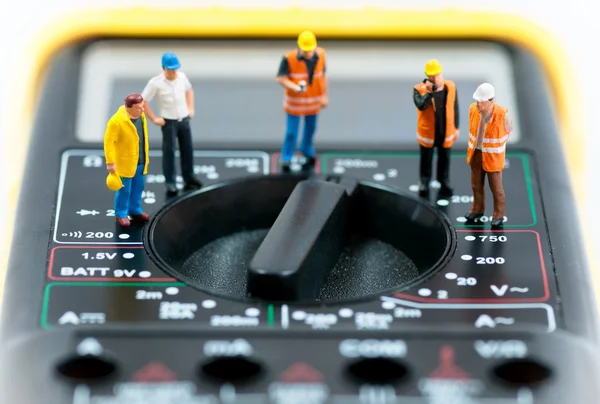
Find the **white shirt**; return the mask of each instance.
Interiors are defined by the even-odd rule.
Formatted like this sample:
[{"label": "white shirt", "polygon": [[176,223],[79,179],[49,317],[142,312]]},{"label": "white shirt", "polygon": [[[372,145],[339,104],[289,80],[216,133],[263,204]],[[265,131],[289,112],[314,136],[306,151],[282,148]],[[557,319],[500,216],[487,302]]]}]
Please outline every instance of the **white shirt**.
[{"label": "white shirt", "polygon": [[[484,115],[480,113],[480,121],[478,130],[477,135],[476,150],[482,150],[482,145],[485,131],[487,126],[491,119],[491,112]],[[509,121],[511,121],[507,113],[505,116],[505,129],[510,133],[513,128]]]},{"label": "white shirt", "polygon": [[155,97],[158,105],[158,115],[165,119],[177,120],[185,118],[189,116],[189,112],[186,101],[186,93],[193,88],[187,76],[182,72],[178,70],[176,79],[171,81],[166,78],[162,73],[151,78],[144,89],[141,95],[145,101],[149,102]]}]

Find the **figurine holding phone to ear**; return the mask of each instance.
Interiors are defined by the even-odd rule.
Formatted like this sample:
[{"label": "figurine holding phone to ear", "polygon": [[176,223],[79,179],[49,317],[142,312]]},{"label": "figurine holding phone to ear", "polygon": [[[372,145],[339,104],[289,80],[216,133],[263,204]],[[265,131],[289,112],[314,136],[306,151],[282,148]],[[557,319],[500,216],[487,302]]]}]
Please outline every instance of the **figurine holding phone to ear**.
[{"label": "figurine holding phone to ear", "polygon": [[425,67],[426,78],[414,87],[413,94],[413,100],[417,110],[417,141],[420,146],[420,171],[419,192],[422,197],[428,195],[432,172],[433,149],[437,149],[438,158],[437,167],[437,179],[441,185],[439,197],[444,198],[452,196],[453,190],[450,185],[449,175],[450,169],[450,158],[452,145],[459,138],[459,110],[457,93],[455,83],[444,78],[442,74],[442,66],[438,60],[430,60]]},{"label": "figurine holding phone to ear", "polygon": [[439,91],[438,90],[438,86],[433,82],[431,82],[428,78],[425,78],[424,80],[423,78],[423,82],[426,86],[428,93],[435,92]]}]

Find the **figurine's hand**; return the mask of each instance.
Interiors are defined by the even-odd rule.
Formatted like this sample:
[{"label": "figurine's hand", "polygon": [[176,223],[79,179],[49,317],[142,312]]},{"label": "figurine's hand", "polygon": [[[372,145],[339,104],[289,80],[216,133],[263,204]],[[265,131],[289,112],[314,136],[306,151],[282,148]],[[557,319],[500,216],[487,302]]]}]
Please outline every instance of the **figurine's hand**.
[{"label": "figurine's hand", "polygon": [[160,117],[156,117],[153,121],[153,123],[159,126],[163,126],[165,125],[165,121],[164,118]]},{"label": "figurine's hand", "polygon": [[111,163],[106,165],[107,170],[111,173],[115,173],[116,171],[116,163]]},{"label": "figurine's hand", "polygon": [[460,130],[458,129],[456,130],[454,136],[455,134],[455,139],[456,139],[458,138],[460,134]]},{"label": "figurine's hand", "polygon": [[321,103],[321,107],[325,108],[326,107],[328,106],[328,98],[329,97],[325,96],[323,98],[322,96]]},{"label": "figurine's hand", "polygon": [[428,92],[432,92],[433,88],[433,83],[429,82],[431,81],[426,81],[425,84],[425,86]]},{"label": "figurine's hand", "polygon": [[194,111],[193,109],[189,111],[189,118],[192,119],[194,118],[195,114],[195,109]]}]

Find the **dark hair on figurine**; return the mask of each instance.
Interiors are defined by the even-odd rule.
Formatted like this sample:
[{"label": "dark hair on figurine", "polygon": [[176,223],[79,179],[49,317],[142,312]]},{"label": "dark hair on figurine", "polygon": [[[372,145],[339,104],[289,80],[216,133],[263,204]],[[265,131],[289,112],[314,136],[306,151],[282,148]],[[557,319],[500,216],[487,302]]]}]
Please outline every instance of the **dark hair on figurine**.
[{"label": "dark hair on figurine", "polygon": [[143,97],[139,94],[135,93],[137,94],[130,94],[124,99],[125,105],[127,108],[131,108],[134,104],[138,104],[142,102],[143,102]]}]

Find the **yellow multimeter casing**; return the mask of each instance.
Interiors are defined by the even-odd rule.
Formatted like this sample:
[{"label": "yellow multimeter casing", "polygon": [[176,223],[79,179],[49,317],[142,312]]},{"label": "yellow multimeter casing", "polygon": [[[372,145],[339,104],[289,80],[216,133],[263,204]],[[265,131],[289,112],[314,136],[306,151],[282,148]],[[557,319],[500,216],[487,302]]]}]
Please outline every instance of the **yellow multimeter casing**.
[{"label": "yellow multimeter casing", "polygon": [[[409,400],[448,391],[491,398],[550,402],[554,400],[592,402],[597,395],[598,318],[592,283],[600,290],[591,252],[575,207],[582,204],[585,166],[579,99],[570,82],[573,76],[556,40],[529,21],[510,15],[452,10],[415,12],[372,8],[345,10],[298,9],[252,10],[217,8],[193,9],[151,9],[138,7],[77,13],[50,26],[37,37],[21,62],[15,112],[5,142],[11,152],[11,202],[7,249],[0,318],[4,373],[0,394],[7,402],[67,402],[102,398],[118,400],[133,392],[154,397],[161,388],[153,381],[169,381],[160,396],[189,394],[233,398],[315,393],[346,399],[356,394]],[[448,68],[448,79],[464,81],[456,85],[464,112],[481,80],[494,82],[500,103],[519,117],[507,145],[506,163],[507,215],[505,229],[495,230],[482,220],[468,229],[464,215],[472,201],[465,145],[454,144],[453,159],[463,163],[452,167],[459,201],[427,206],[450,224],[453,262],[414,287],[401,289],[379,273],[380,265],[365,259],[373,277],[390,287],[390,294],[360,304],[335,307],[318,300],[319,309],[290,302],[252,301],[253,308],[173,274],[157,261],[149,235],[161,213],[149,209],[170,209],[161,197],[157,171],[148,171],[152,202],[143,202],[152,222],[124,230],[116,224],[101,150],[106,121],[127,94],[136,91],[160,69],[160,54],[172,47],[201,84],[209,111],[186,121],[201,133],[192,140],[201,166],[215,168],[212,185],[174,201],[175,205],[209,194],[228,175],[220,168],[225,167],[232,153],[259,152],[264,175],[277,172],[277,148],[282,140],[280,92],[276,81],[278,57],[295,46],[298,33],[310,29],[322,43],[336,44],[338,51],[326,44],[330,103],[320,123],[320,141],[330,142],[317,153],[322,172],[339,174],[335,161],[377,164],[368,179],[395,171],[396,188],[416,192],[418,147],[412,127],[417,121],[410,88],[422,80],[427,59],[464,60],[459,69]],[[194,376],[203,386],[196,391],[186,379],[193,368],[200,370],[212,354],[197,352],[205,339],[224,341],[241,327],[271,378],[288,363],[295,363],[264,391],[265,379],[240,391],[206,383],[208,372]],[[395,359],[407,360],[412,386],[370,389],[393,372],[373,372],[374,368],[398,369]],[[372,341],[386,337],[385,347],[343,352],[341,338],[356,338],[358,328]],[[72,390],[53,377],[91,374],[92,382],[115,372],[123,373],[111,388],[79,380]],[[385,66],[385,78],[365,69],[366,62],[345,70],[359,48]],[[349,373],[356,355],[366,374],[349,384],[336,367]],[[419,213],[425,205],[407,210],[413,218],[390,223],[402,228],[410,220],[425,227],[432,224]],[[502,61],[488,53],[458,52],[463,47],[492,46],[507,57]],[[555,377],[543,389],[530,389],[528,377],[544,373]],[[155,168],[161,165],[160,129],[154,128]],[[248,87],[233,81],[246,75],[254,82],[253,92],[245,102]],[[371,90],[379,104],[364,96],[363,80],[375,82]],[[395,52],[395,60],[377,53],[376,43]],[[262,68],[252,71],[249,53],[258,53]],[[313,312],[336,325],[299,318]],[[307,345],[313,359],[288,348]],[[355,283],[362,291],[366,279],[349,272]],[[382,352],[383,367],[367,360]],[[468,137],[467,123],[461,122],[462,144]],[[212,263],[196,273],[225,268]],[[188,253],[178,250],[171,255],[183,261]],[[372,221],[388,222],[388,210],[384,213]],[[151,363],[138,370],[138,356]],[[230,287],[232,278],[219,278],[220,284]],[[503,374],[497,385],[486,377]],[[115,271],[139,273],[128,279]],[[501,76],[488,72],[503,64]],[[189,226],[201,236],[194,217]],[[231,106],[239,115],[220,113]],[[170,311],[186,306],[191,314]],[[225,269],[244,274],[228,262]],[[181,228],[175,224],[173,235],[181,237]],[[270,141],[259,140],[261,133],[269,133]],[[216,227],[227,227],[217,214]],[[403,239],[392,229],[388,238]],[[367,108],[380,114],[360,115]],[[107,72],[116,64],[122,73]],[[420,251],[413,242],[406,251]],[[215,75],[204,74],[208,63]],[[234,52],[222,50],[235,42]],[[259,103],[265,108],[246,112]],[[171,231],[171,224],[154,233]],[[361,99],[349,106],[345,99]],[[237,96],[226,90],[239,87]]]}]

